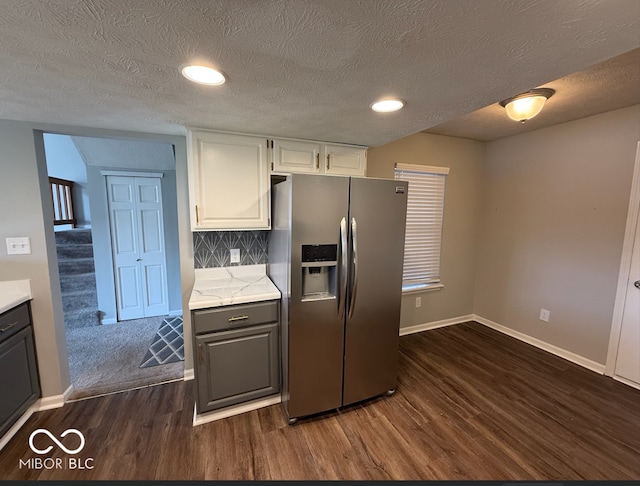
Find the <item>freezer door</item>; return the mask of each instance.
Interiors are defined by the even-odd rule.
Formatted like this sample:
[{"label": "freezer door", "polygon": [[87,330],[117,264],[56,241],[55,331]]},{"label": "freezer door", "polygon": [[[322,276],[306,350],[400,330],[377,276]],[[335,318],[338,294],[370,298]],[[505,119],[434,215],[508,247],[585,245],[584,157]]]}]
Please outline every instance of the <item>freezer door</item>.
[{"label": "freezer door", "polygon": [[350,243],[352,254],[350,285],[345,337],[343,405],[354,403],[386,392],[396,387],[403,260],[408,183],[401,181],[360,178],[352,178],[350,192]]},{"label": "freezer door", "polygon": [[[288,342],[288,388],[284,394],[285,407],[290,418],[299,417],[337,408],[342,405],[342,371],[344,343],[344,320],[340,316],[339,300],[340,264],[340,233],[341,221],[348,219],[349,178],[317,175],[293,174],[292,179],[291,267],[291,293],[289,301]],[[302,245],[336,245],[338,260],[333,270],[328,270],[327,266],[316,267],[317,275],[329,275],[332,283],[329,288],[335,297],[303,298],[303,274],[309,277],[310,268],[302,265]],[[330,265],[325,260],[321,265]],[[305,255],[308,260],[308,246]]]}]

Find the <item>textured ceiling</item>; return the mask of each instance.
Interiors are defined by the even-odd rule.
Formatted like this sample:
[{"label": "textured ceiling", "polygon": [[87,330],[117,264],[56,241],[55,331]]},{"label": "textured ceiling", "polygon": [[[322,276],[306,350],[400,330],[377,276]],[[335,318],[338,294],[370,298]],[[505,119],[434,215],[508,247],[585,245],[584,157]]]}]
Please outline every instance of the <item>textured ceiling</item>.
[{"label": "textured ceiling", "polygon": [[[550,82],[640,47],[640,2],[636,0],[482,0],[217,0],[0,0],[0,118],[83,126],[183,135],[187,126],[376,146],[458,118],[516,93]],[[198,60],[210,62],[227,74],[228,82],[219,88],[193,85],[177,72],[180,64]],[[392,94],[408,101],[405,110],[389,114],[377,114],[367,108],[374,99]]]},{"label": "textured ceiling", "polygon": [[486,141],[490,141],[608,111],[633,105],[640,104],[640,48],[592,66],[586,69],[540,86],[555,89],[556,93],[547,101],[541,113],[523,124],[509,119],[504,109],[498,102],[453,120],[429,129],[424,132]]}]

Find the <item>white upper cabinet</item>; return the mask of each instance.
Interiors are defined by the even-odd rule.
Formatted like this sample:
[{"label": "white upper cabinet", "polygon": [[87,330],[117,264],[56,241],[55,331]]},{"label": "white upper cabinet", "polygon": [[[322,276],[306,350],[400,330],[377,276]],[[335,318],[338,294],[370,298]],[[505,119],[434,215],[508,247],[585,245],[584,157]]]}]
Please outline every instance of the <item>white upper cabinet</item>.
[{"label": "white upper cabinet", "polygon": [[358,176],[366,176],[366,147],[340,144],[327,144],[322,142],[297,140],[274,139],[270,141],[271,150],[271,172],[284,174],[289,173],[307,173],[329,175]]},{"label": "white upper cabinet", "polygon": [[334,144],[324,144],[326,164],[325,167],[325,174],[334,175],[357,176],[364,176],[366,172],[366,149],[361,147],[357,147]]},{"label": "white upper cabinet", "polygon": [[292,173],[290,172],[321,174],[321,155],[323,148],[321,143],[303,141],[274,139],[272,142],[272,168],[274,172]]},{"label": "white upper cabinet", "polygon": [[270,229],[270,187],[268,157],[268,142],[266,137],[225,134],[200,130],[188,130],[188,168],[191,226],[192,231],[203,230],[239,230]]}]

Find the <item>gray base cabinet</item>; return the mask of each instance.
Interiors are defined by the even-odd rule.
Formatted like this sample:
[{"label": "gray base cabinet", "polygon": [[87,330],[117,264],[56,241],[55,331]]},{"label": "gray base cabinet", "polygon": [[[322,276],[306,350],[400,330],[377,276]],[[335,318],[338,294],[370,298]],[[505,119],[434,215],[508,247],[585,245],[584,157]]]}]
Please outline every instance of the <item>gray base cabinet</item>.
[{"label": "gray base cabinet", "polygon": [[31,320],[30,304],[26,302],[0,315],[0,388],[2,397],[0,401],[0,437],[5,434],[40,396],[40,388]]},{"label": "gray base cabinet", "polygon": [[196,365],[197,412],[202,413],[277,394],[280,390],[279,327],[278,321],[279,307],[278,300],[260,303],[229,306],[193,311],[194,337]]}]

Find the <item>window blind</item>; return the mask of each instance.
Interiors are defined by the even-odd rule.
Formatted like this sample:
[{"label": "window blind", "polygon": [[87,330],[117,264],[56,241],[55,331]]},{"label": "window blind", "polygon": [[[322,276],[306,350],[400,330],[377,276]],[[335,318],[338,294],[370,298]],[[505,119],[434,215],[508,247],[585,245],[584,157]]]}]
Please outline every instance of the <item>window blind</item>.
[{"label": "window blind", "polygon": [[439,283],[440,279],[440,262],[445,190],[446,177],[450,168],[396,163],[394,171],[395,179],[408,181],[408,199],[403,274],[403,290],[416,289]]}]

